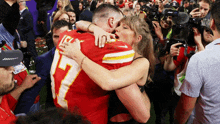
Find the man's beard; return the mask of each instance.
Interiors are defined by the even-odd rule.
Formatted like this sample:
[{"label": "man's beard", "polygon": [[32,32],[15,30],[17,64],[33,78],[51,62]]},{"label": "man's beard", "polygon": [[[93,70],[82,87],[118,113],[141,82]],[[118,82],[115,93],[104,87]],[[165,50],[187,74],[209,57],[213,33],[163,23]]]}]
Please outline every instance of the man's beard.
[{"label": "man's beard", "polygon": [[[2,85],[4,86],[0,88],[0,96],[6,95],[7,94],[14,90],[15,88],[16,83],[14,82],[9,85]],[[12,87],[12,86],[13,84],[13,88],[10,87]],[[11,88],[10,90],[7,89]]]}]

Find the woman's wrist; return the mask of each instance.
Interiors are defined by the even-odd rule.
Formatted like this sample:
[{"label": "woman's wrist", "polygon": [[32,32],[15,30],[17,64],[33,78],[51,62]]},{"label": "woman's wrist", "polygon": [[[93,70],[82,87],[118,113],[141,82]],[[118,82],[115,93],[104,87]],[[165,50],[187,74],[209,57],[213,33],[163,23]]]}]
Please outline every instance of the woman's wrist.
[{"label": "woman's wrist", "polygon": [[84,56],[81,61],[80,65],[81,69],[84,62],[87,57],[85,56]]},{"label": "woman's wrist", "polygon": [[89,30],[90,26],[92,26],[93,23],[90,23],[87,28],[87,31],[91,31]]},{"label": "woman's wrist", "polygon": [[77,56],[73,56],[72,54],[72,59],[74,59],[81,67],[81,65],[83,58],[87,57],[81,52],[82,53],[77,54]]}]

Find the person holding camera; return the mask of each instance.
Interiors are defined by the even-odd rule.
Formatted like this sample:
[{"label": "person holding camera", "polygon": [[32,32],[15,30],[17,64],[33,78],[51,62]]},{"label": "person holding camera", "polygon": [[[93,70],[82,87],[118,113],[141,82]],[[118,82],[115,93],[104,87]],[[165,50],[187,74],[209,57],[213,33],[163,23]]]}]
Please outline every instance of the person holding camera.
[{"label": "person holding camera", "polygon": [[175,122],[181,124],[186,122],[193,109],[195,109],[195,114],[194,112],[195,117],[193,123],[198,124],[196,123],[208,124],[206,123],[215,124],[220,123],[220,110],[219,112],[220,104],[220,95],[219,91],[220,87],[219,83],[220,78],[219,74],[220,66],[218,66],[220,62],[220,56],[219,52],[220,48],[220,22],[219,24],[220,18],[220,11],[219,7],[220,3],[219,1],[213,4],[211,8],[211,18],[210,27],[214,35],[213,36],[214,41],[206,46],[204,50],[192,56],[189,62],[186,73],[185,79],[180,89],[181,93],[180,101],[177,106],[176,111]]},{"label": "person holding camera", "polygon": [[199,2],[198,6],[199,4],[198,8],[193,9],[190,13],[190,14],[192,17],[193,18],[199,17],[200,18],[208,18],[209,20],[210,16],[209,11],[210,10],[211,2],[210,0],[199,0]]},{"label": "person holding camera", "polygon": [[148,88],[146,91],[150,98],[153,103],[156,116],[155,124],[164,124],[166,123],[165,118],[167,113],[169,113],[169,122],[172,123],[174,122],[174,118],[173,118],[176,105],[175,98],[172,93],[173,83],[174,77],[173,79],[174,72],[165,71],[163,68],[164,60],[166,56],[164,55],[166,54],[162,54],[162,48],[161,50],[159,46],[164,47],[163,45],[165,45],[165,40],[163,39],[170,39],[170,38],[172,31],[173,22],[172,21],[172,16],[170,16],[162,15],[160,20],[158,21],[153,21],[154,30],[157,37],[160,41],[158,43],[156,53],[159,53],[157,57],[158,58],[158,62],[155,69],[155,75],[154,73],[153,83],[146,88]]}]

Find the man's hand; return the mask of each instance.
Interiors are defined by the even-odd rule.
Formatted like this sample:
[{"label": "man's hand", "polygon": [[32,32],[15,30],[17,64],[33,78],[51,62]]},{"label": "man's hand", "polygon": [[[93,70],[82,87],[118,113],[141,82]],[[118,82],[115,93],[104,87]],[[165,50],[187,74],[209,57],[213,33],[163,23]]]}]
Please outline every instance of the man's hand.
[{"label": "man's hand", "polygon": [[16,87],[15,90],[14,90],[10,93],[13,98],[17,100],[18,100],[18,99],[23,91],[25,91],[25,90],[30,88],[34,86],[34,84],[40,80],[42,78],[38,77],[35,73],[35,75],[27,75],[24,80],[22,84],[21,85]]},{"label": "man's hand", "polygon": [[33,75],[27,75],[23,82],[20,86],[21,87],[25,88],[23,89],[28,89],[34,86],[36,82],[37,83],[41,78],[36,75],[36,74]]},{"label": "man's hand", "polygon": [[27,48],[27,42],[25,41],[20,41],[22,49],[23,48]]},{"label": "man's hand", "polygon": [[163,36],[160,24],[158,24],[160,23],[156,21],[152,21],[153,27],[154,25],[155,33],[160,40],[163,40]]},{"label": "man's hand", "polygon": [[194,41],[196,45],[198,50],[197,51],[197,52],[202,51],[205,49],[202,43],[202,39],[201,34],[197,28],[193,28],[194,36]]},{"label": "man's hand", "polygon": [[176,43],[172,45],[171,44],[170,53],[170,54],[172,57],[180,55],[179,54],[179,49],[181,48],[176,47],[183,44],[181,43]]},{"label": "man's hand", "polygon": [[198,17],[202,16],[201,15],[201,12],[199,12],[199,8],[197,8],[193,9],[190,13],[190,14],[193,18]]},{"label": "man's hand", "polygon": [[197,28],[193,27],[194,36],[194,40],[196,44],[196,45],[201,44],[202,44],[202,41],[201,34]]},{"label": "man's hand", "polygon": [[109,41],[110,41],[111,38],[115,38],[115,35],[107,32],[101,28],[96,26],[94,30],[95,41],[95,45],[101,47],[99,48],[104,47],[105,43]]}]

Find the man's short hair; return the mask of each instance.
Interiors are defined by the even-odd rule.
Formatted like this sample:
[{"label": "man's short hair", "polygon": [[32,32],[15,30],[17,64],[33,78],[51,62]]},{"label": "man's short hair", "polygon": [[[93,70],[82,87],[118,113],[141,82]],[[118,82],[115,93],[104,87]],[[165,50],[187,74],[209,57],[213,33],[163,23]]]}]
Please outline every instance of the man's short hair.
[{"label": "man's short hair", "polygon": [[97,8],[95,9],[97,10],[95,10],[93,15],[92,22],[95,23],[99,20],[106,19],[112,15],[116,14],[116,13],[120,14],[124,15],[123,14],[116,6],[109,4],[102,4]]},{"label": "man's short hair", "polygon": [[207,4],[211,5],[212,1],[210,0],[199,0],[199,2],[209,3]]},{"label": "man's short hair", "polygon": [[63,9],[67,12],[74,12],[75,14],[75,11],[68,6],[67,6]]},{"label": "man's short hair", "polygon": [[220,33],[220,10],[219,5],[220,7],[220,1],[216,1],[216,2],[212,4],[210,12],[211,12],[211,18],[214,19],[215,25],[216,26],[219,33]]},{"label": "man's short hair", "polygon": [[69,27],[69,23],[67,21],[63,20],[58,20],[54,22],[51,29],[51,33],[53,34],[53,29],[59,29],[63,27],[68,26],[69,30],[70,28]]}]

